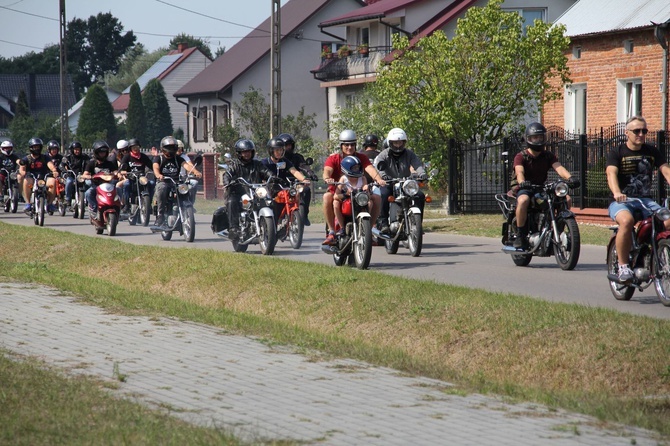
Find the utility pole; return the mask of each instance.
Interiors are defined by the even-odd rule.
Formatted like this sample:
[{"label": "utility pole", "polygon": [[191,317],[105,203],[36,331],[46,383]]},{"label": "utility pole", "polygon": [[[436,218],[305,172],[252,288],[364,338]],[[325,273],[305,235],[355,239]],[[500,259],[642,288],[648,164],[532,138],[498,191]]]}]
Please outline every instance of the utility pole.
[{"label": "utility pole", "polygon": [[271,80],[271,92],[272,100],[270,112],[270,139],[281,132],[281,25],[280,0],[271,0],[272,7],[271,20],[271,47],[270,58]]},{"label": "utility pole", "polygon": [[69,137],[69,127],[67,111],[68,106],[67,101],[67,90],[68,86],[66,80],[66,42],[65,44],[66,27],[65,0],[59,0],[60,32],[60,55],[59,59],[60,63],[60,114],[61,146],[64,147],[66,143],[66,138]]}]

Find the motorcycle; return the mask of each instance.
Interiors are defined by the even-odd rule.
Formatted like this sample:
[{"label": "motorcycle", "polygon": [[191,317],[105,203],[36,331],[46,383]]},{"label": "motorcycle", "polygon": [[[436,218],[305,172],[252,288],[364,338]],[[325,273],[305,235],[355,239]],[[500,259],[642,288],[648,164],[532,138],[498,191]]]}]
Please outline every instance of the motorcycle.
[{"label": "motorcycle", "polygon": [[[663,207],[657,210],[649,217],[638,222],[632,233],[632,244],[629,256],[629,263],[634,273],[634,279],[629,282],[621,282],[618,277],[618,260],[615,240],[618,232],[618,226],[612,228],[613,232],[607,248],[607,263],[609,287],[616,300],[630,300],[636,290],[642,291],[653,284],[658,298],[664,306],[670,306],[670,232],[665,227],[664,222],[670,219],[670,211],[668,207],[668,199],[666,199]],[[628,201],[639,201],[646,210],[651,211],[642,201],[636,198],[628,198]]]},{"label": "motorcycle", "polygon": [[34,220],[35,225],[43,226],[44,224],[45,213],[47,212],[47,198],[48,196],[47,179],[53,175],[48,174],[42,179],[38,179],[32,172],[30,175],[34,178],[31,199],[31,210],[28,214],[30,218]]},{"label": "motorcycle", "polygon": [[569,210],[566,197],[569,189],[568,185],[563,179],[543,185],[531,185],[532,194],[528,211],[527,223],[528,231],[527,240],[528,250],[514,248],[513,243],[519,236],[516,220],[516,199],[511,193],[494,195],[506,220],[502,226],[502,242],[504,246],[502,251],[511,255],[513,262],[518,266],[528,266],[533,256],[544,257],[554,255],[559,266],[564,270],[573,270],[577,264],[580,253],[580,234],[574,213]]},{"label": "motorcycle", "polygon": [[0,169],[5,177],[4,189],[6,196],[3,203],[5,212],[17,213],[20,197],[17,179],[17,170],[10,171],[4,168]]},{"label": "motorcycle", "polygon": [[[347,184],[349,194],[342,203],[342,213],[345,219],[344,232],[340,234],[340,224],[336,221],[336,245],[322,245],[322,250],[328,254],[332,254],[336,266],[342,266],[346,262],[350,264],[355,264],[358,269],[367,269],[371,260],[372,248],[372,229],[371,216],[368,210],[368,204],[370,200],[370,196],[367,190],[353,188]],[[337,186],[345,183],[332,183]]]},{"label": "motorcycle", "polygon": [[73,207],[73,218],[83,219],[85,215],[86,204],[85,193],[88,187],[86,184],[86,180],[80,175],[77,175],[76,179],[74,200]]},{"label": "motorcycle", "polygon": [[176,231],[183,236],[186,242],[193,242],[195,235],[195,219],[193,206],[190,197],[190,191],[193,186],[191,179],[195,177],[191,175],[187,175],[177,181],[169,177],[164,177],[164,179],[170,186],[167,196],[166,203],[166,222],[165,226],[151,226],[152,233],[160,232],[163,240],[167,241],[171,240],[174,231]]},{"label": "motorcycle", "polygon": [[[382,234],[375,226],[372,230],[373,235],[384,241],[386,252],[390,254],[396,254],[401,241],[406,243],[412,257],[418,257],[422,249],[423,236],[422,223],[423,217],[421,211],[414,201],[420,189],[421,184],[417,179],[416,174],[409,177],[388,180],[387,184],[392,188],[392,194],[389,198],[389,219],[390,235]],[[426,196],[426,202],[430,202],[430,198]]]},{"label": "motorcycle", "polygon": [[253,184],[248,182],[243,178],[238,178],[229,184],[229,187],[242,184],[248,191],[241,196],[242,208],[237,229],[238,237],[231,237],[225,207],[217,209],[213,216],[212,228],[216,235],[231,241],[235,252],[246,252],[249,244],[259,244],[262,255],[272,255],[276,246],[277,238],[271,190],[271,184]]},{"label": "motorcycle", "polygon": [[286,180],[286,185],[277,184],[278,191],[275,196],[274,201],[281,205],[281,210],[277,218],[276,227],[276,232],[278,240],[283,242],[288,238],[293,249],[299,249],[302,245],[304,230],[304,224],[300,207],[300,196],[305,186],[300,182],[296,180],[292,181]]},{"label": "motorcycle", "polygon": [[95,227],[96,234],[101,235],[106,229],[109,236],[115,236],[120,214],[121,205],[114,181],[116,179],[116,175],[104,172],[100,172],[93,175],[92,179],[93,187],[97,186],[96,192],[97,210],[97,216],[90,215],[91,224]]},{"label": "motorcycle", "polygon": [[54,205],[58,211],[60,216],[65,216],[65,215],[70,204],[66,202],[65,195],[65,186],[67,178],[76,178],[76,174],[70,170],[64,169],[61,174],[56,180]]},{"label": "motorcycle", "polygon": [[135,225],[139,223],[143,226],[148,226],[152,210],[149,186],[150,178],[142,172],[128,172],[126,177],[130,183],[130,195],[129,199],[130,207],[130,213],[128,219],[129,225]]}]

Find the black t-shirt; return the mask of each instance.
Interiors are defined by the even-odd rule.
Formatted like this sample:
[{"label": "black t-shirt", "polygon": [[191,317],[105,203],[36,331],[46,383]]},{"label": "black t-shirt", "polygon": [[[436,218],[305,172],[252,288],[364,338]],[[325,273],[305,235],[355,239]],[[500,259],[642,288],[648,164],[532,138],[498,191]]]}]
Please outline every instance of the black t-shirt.
[{"label": "black t-shirt", "polygon": [[[654,171],[667,162],[664,155],[655,147],[644,143],[639,151],[630,150],[625,143],[610,151],[607,160],[607,166],[615,166],[619,169],[617,176],[621,192],[629,197],[640,198],[652,198],[652,182]],[[613,193],[609,197],[613,199]]]},{"label": "black t-shirt", "polygon": [[107,159],[105,161],[99,162],[95,159],[91,159],[88,163],[85,168],[85,172],[87,172],[93,175],[100,172],[112,173],[118,170],[118,166],[115,161],[111,161]]},{"label": "black t-shirt", "polygon": [[145,169],[152,171],[153,167],[153,161],[149,157],[149,156],[141,152],[139,158],[135,158],[130,154],[126,154],[121,161],[120,170],[124,171],[135,172],[145,172]]},{"label": "black t-shirt", "polygon": [[12,153],[5,155],[4,153],[0,153],[0,167],[5,168],[9,172],[15,171],[18,167],[16,161],[20,158],[16,154]]},{"label": "black t-shirt", "polygon": [[21,165],[26,167],[26,172],[31,173],[38,178],[44,178],[50,171],[48,165],[49,159],[46,155],[41,155],[37,158],[35,158],[31,155],[28,155],[20,160]]},{"label": "black t-shirt", "polygon": [[262,160],[261,162],[271,171],[273,175],[278,177],[282,179],[293,179],[293,176],[290,172],[291,168],[295,167],[293,163],[286,158],[282,158],[279,163],[285,162],[285,165],[283,169],[277,169],[277,164],[269,157]]},{"label": "black t-shirt", "polygon": [[179,175],[182,164],[186,162],[186,161],[182,156],[176,155],[171,158],[167,158],[162,155],[154,157],[153,164],[159,164],[159,171],[163,176],[172,178],[173,180],[178,181],[179,179]]}]

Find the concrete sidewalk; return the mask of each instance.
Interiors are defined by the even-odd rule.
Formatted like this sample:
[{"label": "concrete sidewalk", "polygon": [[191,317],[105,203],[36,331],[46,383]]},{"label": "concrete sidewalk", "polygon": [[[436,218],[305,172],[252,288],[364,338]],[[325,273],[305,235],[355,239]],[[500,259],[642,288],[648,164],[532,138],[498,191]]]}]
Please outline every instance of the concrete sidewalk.
[{"label": "concrete sidewalk", "polygon": [[79,303],[55,290],[35,285],[0,283],[0,346],[21,355],[33,356],[74,373],[85,373],[113,381],[115,365],[127,379],[119,384],[118,395],[135,398],[144,403],[172,408],[174,415],[197,424],[227,428],[242,439],[291,439],[319,445],[603,445],[658,445],[657,437],[651,432],[629,427],[611,426],[605,430],[595,418],[545,408],[534,404],[509,404],[498,398],[474,394],[463,396],[449,393],[450,383],[425,378],[405,376],[400,372],[352,360],[326,360],[297,353],[290,348],[269,346],[253,338],[229,335],[217,328],[165,318],[132,317],[110,314],[99,308]]}]

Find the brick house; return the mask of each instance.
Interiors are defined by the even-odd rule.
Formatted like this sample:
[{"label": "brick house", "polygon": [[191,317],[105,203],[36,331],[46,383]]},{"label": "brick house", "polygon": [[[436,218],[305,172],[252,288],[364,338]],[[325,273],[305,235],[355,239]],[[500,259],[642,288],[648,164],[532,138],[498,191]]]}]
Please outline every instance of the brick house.
[{"label": "brick house", "polygon": [[546,126],[558,126],[575,133],[586,133],[609,127],[637,114],[645,115],[651,130],[667,129],[668,125],[668,58],[667,45],[670,29],[670,4],[665,0],[648,0],[642,5],[626,0],[581,0],[555,21],[567,27],[567,35],[572,41],[567,55],[573,84],[565,86],[563,98],[545,105],[543,120]]}]

